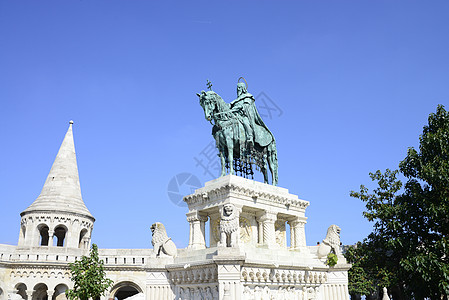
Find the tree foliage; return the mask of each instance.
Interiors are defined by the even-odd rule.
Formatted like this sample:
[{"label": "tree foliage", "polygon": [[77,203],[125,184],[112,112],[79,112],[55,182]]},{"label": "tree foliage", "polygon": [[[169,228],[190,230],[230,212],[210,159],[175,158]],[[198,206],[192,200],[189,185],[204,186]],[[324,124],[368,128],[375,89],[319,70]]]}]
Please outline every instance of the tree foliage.
[{"label": "tree foliage", "polygon": [[[449,114],[442,105],[438,105],[436,113],[431,113],[420,137],[419,149],[409,148],[406,157],[399,165],[400,170],[370,173],[371,179],[377,182],[378,187],[371,192],[362,184],[359,192],[351,192],[351,196],[359,199],[365,202],[366,208],[364,215],[368,220],[374,222],[374,230],[365,240],[347,253],[348,260],[354,264],[349,274],[353,292],[362,294],[372,291],[360,283],[362,279],[376,287],[388,286],[395,299],[423,299],[427,297],[434,299],[448,298],[449,292],[449,245],[448,241],[449,225]],[[399,173],[405,178],[405,184],[396,178]]]},{"label": "tree foliage", "polygon": [[111,279],[106,278],[106,274],[104,268],[104,261],[99,259],[97,244],[92,244],[89,256],[82,256],[81,259],[69,264],[71,271],[71,280],[74,281],[74,288],[66,291],[66,295],[69,300],[88,300],[89,298],[96,299],[104,294],[107,289],[112,286],[113,282]]}]

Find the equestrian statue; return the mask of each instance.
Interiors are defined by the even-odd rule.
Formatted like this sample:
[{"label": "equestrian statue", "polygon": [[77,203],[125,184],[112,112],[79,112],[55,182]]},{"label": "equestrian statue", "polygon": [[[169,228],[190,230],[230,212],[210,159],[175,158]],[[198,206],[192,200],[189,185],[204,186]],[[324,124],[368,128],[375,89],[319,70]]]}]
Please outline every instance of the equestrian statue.
[{"label": "equestrian statue", "polygon": [[[253,178],[253,165],[257,169],[261,171],[264,177],[264,182],[268,184],[268,179],[267,164],[272,176],[272,184],[277,186],[278,180],[278,168],[276,144],[274,136],[265,124],[259,114],[256,107],[254,96],[248,93],[246,80],[242,77],[238,80],[237,87],[237,98],[230,103],[225,102],[220,96],[211,89],[212,85],[208,80],[208,85],[209,91],[202,91],[197,95],[205,114],[205,118],[213,124],[212,133],[215,140],[221,162],[221,176],[225,176],[228,170],[230,174],[236,174]],[[239,82],[242,78],[245,82]]]}]

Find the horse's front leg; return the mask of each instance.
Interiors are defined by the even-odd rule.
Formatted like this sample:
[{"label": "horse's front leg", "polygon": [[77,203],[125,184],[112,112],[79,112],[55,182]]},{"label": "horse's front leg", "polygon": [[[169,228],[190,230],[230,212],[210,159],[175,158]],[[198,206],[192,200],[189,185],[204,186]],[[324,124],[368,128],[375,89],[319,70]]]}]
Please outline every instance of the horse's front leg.
[{"label": "horse's front leg", "polygon": [[226,141],[228,160],[229,164],[230,174],[234,175],[233,156],[233,147],[234,145],[233,140],[233,136],[229,135],[229,132],[228,135],[226,137]]},{"label": "horse's front leg", "polygon": [[225,169],[226,165],[225,156],[223,152],[224,150],[219,152],[220,156],[221,164],[221,173],[220,177],[225,176],[226,174],[226,167]]},{"label": "horse's front leg", "polygon": [[264,183],[268,184],[269,183],[268,180],[268,173],[266,161],[264,159],[263,167],[261,169],[262,174],[263,172],[264,182]]},{"label": "horse's front leg", "polygon": [[[278,183],[278,166],[276,149],[275,148],[273,149],[269,149],[268,154],[268,163],[272,177],[272,185],[276,186]],[[273,147],[274,146],[270,147],[273,148]]]},{"label": "horse's front leg", "polygon": [[228,157],[230,173],[232,175],[234,175],[233,157],[233,147],[228,147]]}]

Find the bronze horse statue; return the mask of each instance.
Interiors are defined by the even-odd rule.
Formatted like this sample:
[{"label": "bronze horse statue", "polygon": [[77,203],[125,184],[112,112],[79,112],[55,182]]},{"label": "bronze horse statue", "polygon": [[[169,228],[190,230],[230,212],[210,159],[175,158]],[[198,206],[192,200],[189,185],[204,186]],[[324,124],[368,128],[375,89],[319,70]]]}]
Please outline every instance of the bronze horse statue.
[{"label": "bronze horse statue", "polygon": [[[212,134],[215,139],[221,162],[221,176],[226,176],[226,168],[229,169],[230,174],[235,174],[235,166],[240,165],[240,171],[243,164],[246,169],[250,168],[252,173],[252,165],[254,164],[262,173],[264,177],[264,182],[268,183],[267,163],[272,176],[272,184],[277,186],[278,180],[278,168],[276,144],[273,136],[266,126],[262,122],[263,126],[255,124],[254,132],[259,133],[251,138],[251,143],[247,143],[248,139],[243,123],[242,114],[231,108],[230,104],[225,102],[219,95],[212,91],[203,91],[197,95],[205,114],[205,118],[213,124]],[[263,136],[263,139],[257,139],[256,136]],[[257,112],[258,119],[260,117]]]}]

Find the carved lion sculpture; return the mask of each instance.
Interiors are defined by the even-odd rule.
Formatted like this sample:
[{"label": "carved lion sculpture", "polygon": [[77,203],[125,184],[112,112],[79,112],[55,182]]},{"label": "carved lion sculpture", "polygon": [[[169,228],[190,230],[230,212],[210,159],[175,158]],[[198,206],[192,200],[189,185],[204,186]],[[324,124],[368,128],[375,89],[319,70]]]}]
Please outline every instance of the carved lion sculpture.
[{"label": "carved lion sculpture", "polygon": [[340,255],[340,234],[341,228],[336,225],[332,225],[327,229],[327,234],[325,238],[319,246],[317,253],[319,259],[325,257],[332,251],[337,255]]},{"label": "carved lion sculpture", "polygon": [[236,247],[238,242],[238,237],[237,235],[239,227],[239,220],[234,210],[234,205],[230,204],[226,204],[223,208],[222,217],[221,215],[219,230],[220,228],[220,240],[218,244],[219,247],[227,247],[228,245],[231,247]]},{"label": "carved lion sculpture", "polygon": [[162,223],[156,222],[151,226],[152,236],[152,244],[154,248],[153,250],[157,257],[161,255],[161,252],[169,256],[176,257],[177,255],[177,250],[176,246],[172,240],[167,235],[165,227]]}]

